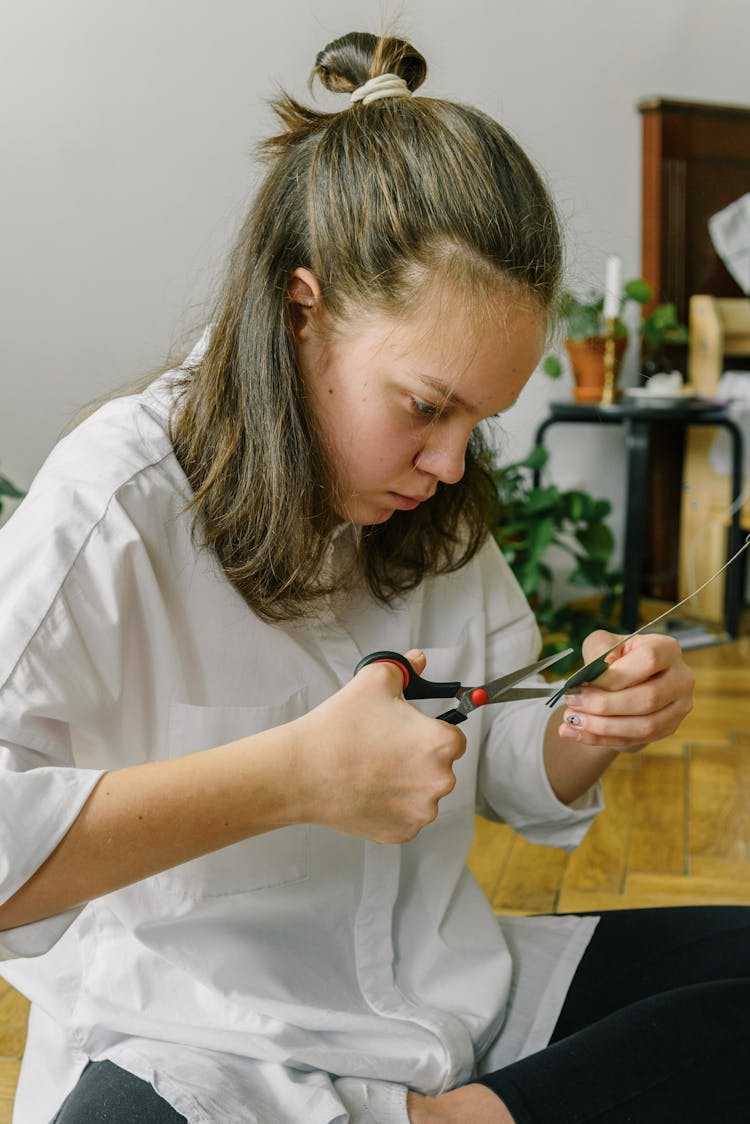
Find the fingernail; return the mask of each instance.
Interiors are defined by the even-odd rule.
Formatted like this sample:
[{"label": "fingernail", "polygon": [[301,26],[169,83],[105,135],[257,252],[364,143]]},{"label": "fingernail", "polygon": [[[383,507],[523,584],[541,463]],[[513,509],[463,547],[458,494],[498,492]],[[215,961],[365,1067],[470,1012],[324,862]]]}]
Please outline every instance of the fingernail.
[{"label": "fingernail", "polygon": [[584,724],[583,717],[577,713],[571,713],[565,715],[564,721],[570,726],[578,728],[582,728]]},{"label": "fingernail", "polygon": [[583,696],[580,694],[566,694],[565,699],[566,705],[576,708],[581,706],[583,701]]},{"label": "fingernail", "polygon": [[564,724],[560,729],[560,737],[567,740],[574,740],[578,741],[582,736],[580,732]]}]

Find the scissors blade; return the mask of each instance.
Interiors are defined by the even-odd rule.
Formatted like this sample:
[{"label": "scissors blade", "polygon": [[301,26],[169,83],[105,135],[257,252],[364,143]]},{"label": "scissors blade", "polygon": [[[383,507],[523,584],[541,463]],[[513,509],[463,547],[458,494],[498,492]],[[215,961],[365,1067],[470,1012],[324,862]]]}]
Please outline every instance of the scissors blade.
[{"label": "scissors blade", "polygon": [[508,689],[535,673],[545,669],[572,653],[573,648],[568,649],[555,653],[541,660],[484,684],[484,689],[487,693],[489,703],[496,702]]},{"label": "scissors blade", "polygon": [[[460,699],[456,711],[466,716],[480,706],[501,701],[512,701],[512,696],[508,697],[509,690],[525,678],[550,666],[572,653],[573,649],[568,648],[487,683],[478,689],[462,689]],[[525,695],[524,697],[541,697],[548,698],[554,687],[549,692],[545,690],[543,694],[532,696]],[[479,691],[482,696],[481,701],[475,697]]]},{"label": "scissors blade", "polygon": [[549,699],[557,691],[553,685],[549,687],[529,688],[519,687],[509,688],[495,701],[499,703],[535,699]]}]

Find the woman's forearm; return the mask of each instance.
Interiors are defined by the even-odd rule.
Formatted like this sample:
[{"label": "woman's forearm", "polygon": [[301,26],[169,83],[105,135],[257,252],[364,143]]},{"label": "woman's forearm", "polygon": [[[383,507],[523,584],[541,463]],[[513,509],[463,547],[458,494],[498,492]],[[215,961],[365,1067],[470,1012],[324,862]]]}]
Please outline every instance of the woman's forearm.
[{"label": "woman's forearm", "polygon": [[[439,800],[455,787],[454,762],[465,750],[465,739],[457,728],[423,715],[402,698],[403,676],[398,668],[382,662],[365,669],[346,686],[311,712],[286,725],[191,755],[124,768],[104,774],[61,842],[16,894],[0,906],[0,930],[12,928],[66,911],[87,901],[210,852],[284,825],[308,822],[379,842],[398,843],[411,839],[437,815]],[[409,652],[418,671],[424,667],[424,656]]]},{"label": "woman's forearm", "polygon": [[31,878],[0,909],[0,930],[13,928],[62,912],[87,901],[207,853],[299,819],[303,814],[297,787],[288,780],[293,773],[294,740],[286,726],[226,745],[178,758],[128,767],[103,775],[68,832]]}]

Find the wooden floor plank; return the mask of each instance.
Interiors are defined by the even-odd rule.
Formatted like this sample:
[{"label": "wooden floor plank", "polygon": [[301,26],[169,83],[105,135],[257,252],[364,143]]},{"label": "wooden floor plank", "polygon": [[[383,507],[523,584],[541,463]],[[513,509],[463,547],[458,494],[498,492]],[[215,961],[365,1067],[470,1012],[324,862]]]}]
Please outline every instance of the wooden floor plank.
[{"label": "wooden floor plank", "polygon": [[[736,758],[739,781],[740,784],[747,793],[750,793],[750,732],[734,734],[732,740],[732,746],[736,753]],[[747,687],[750,693],[750,680]]]},{"label": "wooden floor plank", "polygon": [[561,891],[558,900],[558,913],[598,913],[607,911],[627,909],[662,908],[670,906],[683,906],[687,904],[699,904],[694,902],[687,902],[684,894],[663,892],[638,893],[628,886],[627,892],[617,894],[601,892],[571,891]]},{"label": "wooden floor plank", "polygon": [[691,854],[689,859],[690,865],[690,874],[705,880],[711,879],[721,882],[733,882],[743,885],[750,885],[750,863],[747,859],[735,860],[713,855],[697,855]]},{"label": "wooden floor plank", "polygon": [[[684,721],[679,730],[679,738],[683,743],[728,743],[731,734],[726,723],[727,712],[739,710],[739,701],[734,696],[730,697],[697,695],[694,708]],[[750,714],[742,716],[740,728],[750,728]]]},{"label": "wooden floor plank", "polygon": [[673,904],[723,904],[750,904],[750,884],[738,882],[732,879],[726,880],[689,875],[680,876],[657,873],[634,872],[628,875],[625,887],[625,895],[628,899],[631,894],[641,897],[648,896],[669,898]]},{"label": "wooden floor plank", "polygon": [[0,1060],[0,1124],[11,1124],[13,1104],[20,1066],[20,1061]]},{"label": "wooden floor plank", "polygon": [[688,771],[689,799],[688,832],[688,844],[691,862],[695,856],[713,856],[738,861],[748,858],[748,794],[742,783],[738,765],[739,752],[735,746],[721,748],[692,746]]},{"label": "wooden floor plank", "polygon": [[[662,756],[683,757],[685,753],[685,740],[680,736],[674,736],[650,744],[641,751],[641,757]],[[730,744],[726,741],[719,741],[718,744],[724,746]],[[701,740],[700,744],[706,744],[705,742]],[[715,744],[709,741],[707,744]]]},{"label": "wooden floor plank", "polygon": [[20,1058],[24,1047],[29,1006],[28,1002],[23,996],[9,988],[7,993],[0,998],[0,1058]]},{"label": "wooden floor plank", "polygon": [[556,848],[534,845],[516,836],[491,901],[496,912],[501,913],[511,910],[520,910],[536,913],[555,913],[558,892],[569,856],[568,852]]},{"label": "wooden floor plank", "polygon": [[562,880],[562,892],[579,890],[612,893],[621,892],[625,877],[635,796],[635,774],[633,768],[613,769],[603,777],[603,790],[606,812],[598,817],[577,849],[571,853]]},{"label": "wooden floor plank", "polygon": [[661,757],[654,756],[640,758],[640,766],[635,772],[635,793],[630,851],[628,859],[628,869],[674,875],[686,872],[687,867],[686,850],[686,762],[684,758]]}]

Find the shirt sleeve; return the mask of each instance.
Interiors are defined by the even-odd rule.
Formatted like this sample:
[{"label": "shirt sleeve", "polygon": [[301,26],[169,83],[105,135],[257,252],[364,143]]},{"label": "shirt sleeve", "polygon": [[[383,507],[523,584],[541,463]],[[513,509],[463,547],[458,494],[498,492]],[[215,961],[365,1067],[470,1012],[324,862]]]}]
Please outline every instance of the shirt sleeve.
[{"label": "shirt sleeve", "polygon": [[[488,708],[492,713],[481,757],[478,782],[477,811],[486,817],[507,823],[531,842],[569,848],[577,846],[603,805],[600,784],[595,785],[572,805],[563,804],[556,796],[549,782],[543,760],[543,743],[550,711],[540,699]],[[508,565],[493,543],[482,552],[481,561],[487,620],[487,667],[519,667],[534,661],[540,651],[541,639],[534,617]],[[530,679],[523,685],[532,685],[536,680]]]},{"label": "shirt sleeve", "polygon": [[[0,901],[5,902],[29,879],[54,850],[75,821],[104,770],[82,767],[75,761],[73,726],[80,719],[82,707],[89,704],[95,685],[89,665],[91,655],[81,658],[85,640],[66,617],[63,603],[55,603],[0,688],[0,796],[3,812],[0,822]],[[44,954],[60,937],[81,910],[0,933],[0,959]],[[19,643],[13,626],[0,629],[0,643]]]},{"label": "shirt sleeve", "polygon": [[[69,477],[54,458],[0,533],[0,888],[0,903],[8,900],[22,887],[64,838],[107,766],[96,747],[105,741],[96,723],[115,714],[121,679],[117,619],[122,613],[126,575],[127,536],[133,534],[120,514],[98,535],[108,501]],[[56,942],[80,910],[0,933],[0,959],[44,953]]]}]

